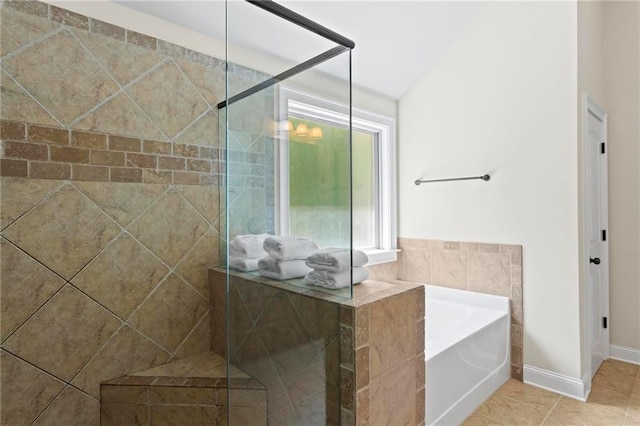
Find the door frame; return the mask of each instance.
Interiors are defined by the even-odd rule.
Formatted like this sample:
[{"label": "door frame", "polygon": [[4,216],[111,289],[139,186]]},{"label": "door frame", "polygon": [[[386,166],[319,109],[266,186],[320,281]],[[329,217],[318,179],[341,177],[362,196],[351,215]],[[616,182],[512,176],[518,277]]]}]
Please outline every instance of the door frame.
[{"label": "door frame", "polygon": [[601,199],[606,201],[600,206],[604,224],[607,235],[604,252],[601,258],[602,278],[601,299],[602,313],[607,319],[607,327],[603,331],[603,337],[605,341],[605,359],[609,358],[610,348],[609,276],[609,248],[610,234],[608,224],[608,170],[607,166],[608,150],[608,113],[601,107],[585,92],[582,96],[582,139],[581,143],[582,219],[581,257],[580,266],[584,276],[583,297],[584,315],[583,322],[585,337],[586,363],[586,371],[590,380],[593,375],[592,368],[592,323],[591,318],[593,314],[591,307],[589,248],[589,224],[591,212],[591,199],[589,191],[589,161],[588,150],[589,114],[593,115],[603,123],[605,150],[602,158],[603,166],[604,186],[601,178]]}]

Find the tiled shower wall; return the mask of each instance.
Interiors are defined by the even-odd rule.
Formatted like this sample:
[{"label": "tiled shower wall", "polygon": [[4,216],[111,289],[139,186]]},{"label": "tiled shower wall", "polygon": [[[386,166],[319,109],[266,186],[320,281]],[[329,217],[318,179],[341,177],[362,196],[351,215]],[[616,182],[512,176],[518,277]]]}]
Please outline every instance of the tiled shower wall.
[{"label": "tiled shower wall", "polygon": [[[264,162],[266,157],[247,155],[252,145],[234,146],[235,154],[218,151],[218,115],[216,103],[224,98],[224,62],[157,39],[38,2],[4,1],[1,8],[0,83],[2,157],[1,164],[1,272],[2,424],[99,424],[99,382],[210,349],[207,270],[218,265],[219,202],[217,185],[227,157],[239,164]],[[238,91],[265,77],[253,71],[234,66],[233,87]],[[251,107],[261,122],[270,109],[262,98]],[[251,194],[265,202],[265,182]],[[249,177],[255,169],[246,167]]]},{"label": "tiled shower wall", "polygon": [[2,271],[2,418],[2,424],[28,424],[38,417],[36,424],[99,424],[99,383],[105,380],[208,350],[210,345],[210,333],[206,268],[217,261],[216,211],[204,201],[211,201],[210,188],[202,186],[59,181],[2,177],[2,238],[1,243]]},{"label": "tiled shower wall", "polygon": [[300,294],[301,288],[291,286],[293,289],[278,288],[256,281],[253,277],[231,276],[229,283],[230,291],[228,300],[230,304],[229,323],[226,318],[226,294],[227,276],[224,270],[212,270],[210,274],[212,318],[213,351],[227,359],[266,387],[269,425],[305,425],[338,424],[340,420],[340,345],[339,331],[340,312],[338,304]]},{"label": "tiled shower wall", "polygon": [[399,238],[397,246],[401,249],[396,266],[390,264],[374,267],[374,275],[391,279],[393,274],[397,274],[397,278],[404,281],[417,282],[483,293],[509,297],[511,310],[511,376],[522,381],[523,308],[522,275],[522,246],[498,244],[471,243]]}]

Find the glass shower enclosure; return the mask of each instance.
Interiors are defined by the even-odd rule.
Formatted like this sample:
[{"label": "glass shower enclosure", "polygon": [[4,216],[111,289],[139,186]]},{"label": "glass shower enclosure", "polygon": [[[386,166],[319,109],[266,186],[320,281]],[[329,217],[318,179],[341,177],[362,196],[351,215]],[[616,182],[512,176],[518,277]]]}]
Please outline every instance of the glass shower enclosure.
[{"label": "glass shower enclosure", "polygon": [[351,55],[352,41],[272,1],[227,1],[226,5],[226,99],[219,104],[220,176],[220,249],[226,309],[225,351],[228,365],[227,423],[232,425],[253,424],[340,424],[341,409],[340,350],[340,302],[352,298],[352,278],[346,285],[331,289],[311,284],[304,277],[309,271],[295,249],[278,261],[271,254],[248,254],[239,260],[230,243],[241,236],[256,235],[259,241],[271,235],[284,244],[283,236],[306,238],[321,248],[352,248],[352,202]]}]

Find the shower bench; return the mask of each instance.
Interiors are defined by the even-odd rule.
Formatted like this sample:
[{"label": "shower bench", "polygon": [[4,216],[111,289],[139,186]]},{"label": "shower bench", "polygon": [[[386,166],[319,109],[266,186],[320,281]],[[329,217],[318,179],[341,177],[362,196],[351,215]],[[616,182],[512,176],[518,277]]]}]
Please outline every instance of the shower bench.
[{"label": "shower bench", "polygon": [[[266,400],[266,390],[264,386],[237,368],[230,366],[228,378],[226,360],[217,354],[210,352],[179,360],[101,383],[101,426],[178,424],[201,425],[254,425],[258,426],[267,424]],[[227,421],[229,398],[231,403],[231,420]]]}]

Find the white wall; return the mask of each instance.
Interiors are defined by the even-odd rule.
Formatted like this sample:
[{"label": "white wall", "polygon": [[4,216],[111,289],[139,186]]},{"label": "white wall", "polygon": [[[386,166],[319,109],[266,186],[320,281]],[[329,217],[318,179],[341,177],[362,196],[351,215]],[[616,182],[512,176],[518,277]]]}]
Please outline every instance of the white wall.
[{"label": "white wall", "polygon": [[[399,236],[405,237],[516,244],[523,244],[524,288],[524,363],[580,379],[580,338],[578,264],[577,99],[577,8],[574,2],[489,3],[440,62],[417,82],[399,102]],[[492,177],[490,182],[475,181],[414,186],[414,179],[476,175],[488,172]]]},{"label": "white wall", "polygon": [[640,2],[605,1],[603,7],[603,54],[605,93],[604,103],[608,113],[609,165],[610,287],[611,343],[640,350],[640,159],[640,55]]},{"label": "white wall", "polygon": [[[578,165],[580,178],[583,172],[582,167],[582,147],[583,143],[582,132],[582,94],[586,93],[604,109],[605,93],[603,70],[603,43],[604,39],[603,16],[603,1],[582,1],[577,3],[578,21],[578,139],[579,160]],[[583,376],[590,367],[591,355],[590,340],[588,336],[589,329],[586,310],[588,303],[586,299],[586,288],[589,275],[589,264],[587,260],[589,253],[583,249],[583,240],[586,236],[581,235],[580,244],[580,284],[581,317],[582,365],[581,372]],[[583,181],[579,179],[579,215],[580,229],[583,230]]]}]

